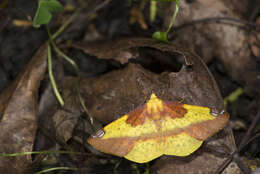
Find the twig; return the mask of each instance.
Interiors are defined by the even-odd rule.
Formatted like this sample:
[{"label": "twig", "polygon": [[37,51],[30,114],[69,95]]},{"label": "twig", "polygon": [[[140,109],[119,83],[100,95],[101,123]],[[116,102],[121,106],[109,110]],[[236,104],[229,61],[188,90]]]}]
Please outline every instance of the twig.
[{"label": "twig", "polygon": [[259,110],[256,116],[253,120],[249,128],[243,138],[241,142],[238,147],[238,151],[241,151],[245,146],[246,145],[249,143],[249,137],[252,135],[253,131],[257,125],[257,124],[260,119],[260,110]]},{"label": "twig", "polygon": [[[180,25],[173,28],[175,32],[176,31],[187,27],[190,27],[194,25],[205,23],[219,23],[223,24],[236,25],[236,26],[240,24],[240,25],[249,26],[251,30],[256,30],[256,31],[260,30],[260,25],[255,24],[251,22],[249,22],[245,20],[238,19],[230,17],[211,17],[209,18],[205,18],[191,21]],[[169,38],[172,38],[174,34],[175,33],[171,33],[170,35],[169,33]],[[231,23],[226,23],[229,22]]]}]

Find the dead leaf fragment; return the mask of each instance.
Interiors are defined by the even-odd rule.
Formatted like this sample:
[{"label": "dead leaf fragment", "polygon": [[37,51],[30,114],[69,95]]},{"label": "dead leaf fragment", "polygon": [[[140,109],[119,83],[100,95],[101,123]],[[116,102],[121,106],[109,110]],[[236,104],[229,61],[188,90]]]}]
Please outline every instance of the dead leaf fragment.
[{"label": "dead leaf fragment", "polygon": [[145,30],[148,28],[146,23],[144,19],[144,17],[141,10],[137,8],[132,8],[131,11],[131,17],[129,21],[131,25],[132,24],[133,24],[137,22],[141,27],[144,31]]}]

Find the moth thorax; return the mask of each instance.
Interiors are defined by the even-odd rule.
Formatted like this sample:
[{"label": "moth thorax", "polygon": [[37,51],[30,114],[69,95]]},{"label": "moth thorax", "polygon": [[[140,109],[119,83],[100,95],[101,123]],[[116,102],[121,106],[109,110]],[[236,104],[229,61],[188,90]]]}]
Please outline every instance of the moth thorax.
[{"label": "moth thorax", "polygon": [[157,97],[155,94],[152,94],[150,99],[147,103],[146,105],[147,109],[147,112],[150,114],[154,113],[158,113],[158,112],[163,110],[163,105],[162,100],[161,100],[158,98]]}]

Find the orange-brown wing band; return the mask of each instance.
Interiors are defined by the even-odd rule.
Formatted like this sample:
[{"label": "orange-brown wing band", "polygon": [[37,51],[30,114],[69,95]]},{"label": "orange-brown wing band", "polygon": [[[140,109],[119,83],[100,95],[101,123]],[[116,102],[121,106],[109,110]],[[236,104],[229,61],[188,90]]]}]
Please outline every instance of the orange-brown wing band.
[{"label": "orange-brown wing band", "polygon": [[199,140],[205,140],[210,137],[214,134],[220,130],[225,126],[229,119],[229,114],[226,112],[224,112],[224,113],[217,116],[216,119],[204,121],[196,124],[191,125],[185,129],[185,132],[191,136]]}]

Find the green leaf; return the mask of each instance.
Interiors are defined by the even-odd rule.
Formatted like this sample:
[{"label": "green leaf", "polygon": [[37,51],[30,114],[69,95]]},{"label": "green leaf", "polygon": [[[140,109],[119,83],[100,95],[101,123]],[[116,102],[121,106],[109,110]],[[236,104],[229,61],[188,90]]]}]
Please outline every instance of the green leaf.
[{"label": "green leaf", "polygon": [[37,28],[41,26],[43,24],[48,24],[52,17],[52,13],[57,12],[59,12],[63,10],[63,8],[59,1],[55,0],[39,0],[37,12],[36,13],[33,22],[33,26]]},{"label": "green leaf", "polygon": [[167,38],[167,32],[163,32],[157,31],[158,32],[154,32],[152,36],[153,39],[166,43],[170,43],[169,42]]}]

